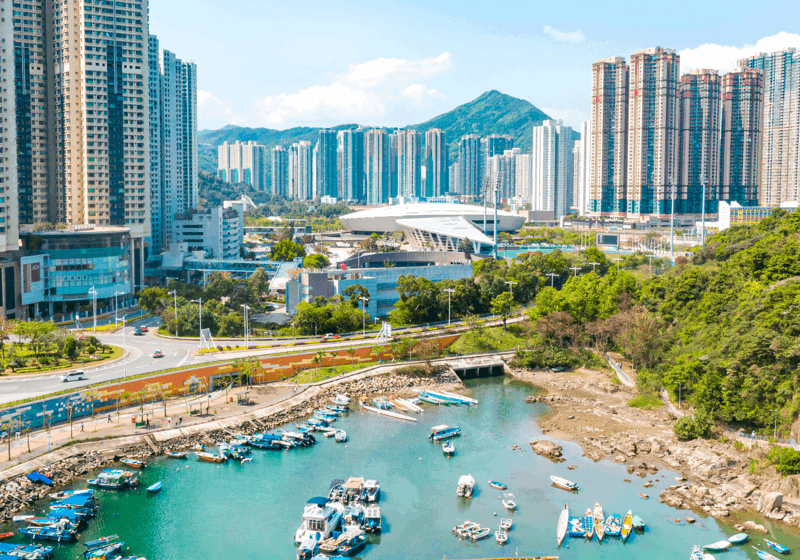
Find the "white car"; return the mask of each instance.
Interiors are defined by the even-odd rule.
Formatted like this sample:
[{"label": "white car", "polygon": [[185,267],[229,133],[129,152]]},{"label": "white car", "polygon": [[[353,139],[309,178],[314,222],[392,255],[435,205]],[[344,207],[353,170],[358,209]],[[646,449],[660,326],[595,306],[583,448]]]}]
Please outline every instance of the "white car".
[{"label": "white car", "polygon": [[89,379],[86,376],[85,372],[81,371],[73,371],[62,374],[60,378],[61,382],[80,381]]}]

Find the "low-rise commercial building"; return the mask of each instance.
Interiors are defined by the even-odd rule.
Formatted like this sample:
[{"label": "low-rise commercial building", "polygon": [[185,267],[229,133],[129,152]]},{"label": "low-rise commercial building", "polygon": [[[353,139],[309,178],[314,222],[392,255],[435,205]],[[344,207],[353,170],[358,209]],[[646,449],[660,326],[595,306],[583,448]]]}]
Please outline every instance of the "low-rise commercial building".
[{"label": "low-rise commercial building", "polygon": [[173,222],[175,243],[188,245],[190,251],[207,251],[209,258],[220,259],[236,259],[240,257],[244,231],[243,226],[243,209],[234,205],[229,207],[214,207],[204,212],[192,211],[186,214],[178,214]]},{"label": "low-rise commercial building", "polygon": [[[798,202],[785,202],[778,206],[759,206],[751,207],[743,206],[736,202],[731,202],[719,201],[719,207],[718,220],[714,221],[706,221],[705,226],[707,230],[716,231],[723,231],[733,226],[740,225],[750,225],[755,224],[768,217],[778,208],[791,212],[796,211],[800,205]],[[696,225],[698,232],[702,227],[702,222],[697,222]]]}]

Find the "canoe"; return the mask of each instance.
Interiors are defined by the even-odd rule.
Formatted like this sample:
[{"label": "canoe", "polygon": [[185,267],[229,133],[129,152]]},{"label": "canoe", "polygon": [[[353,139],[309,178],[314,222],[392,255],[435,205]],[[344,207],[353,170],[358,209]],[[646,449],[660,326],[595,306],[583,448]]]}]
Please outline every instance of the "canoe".
[{"label": "canoe", "polygon": [[587,539],[591,540],[594,533],[594,520],[593,515],[591,509],[587,508],[584,518],[586,537]]},{"label": "canoe", "polygon": [[564,508],[561,512],[558,523],[557,528],[557,543],[559,547],[563,542],[563,541],[566,536],[569,523],[569,511],[568,506],[569,505],[565,504]]},{"label": "canoe", "polygon": [[184,459],[188,456],[186,452],[174,452],[170,451],[165,454],[169,457],[176,459]]},{"label": "canoe", "polygon": [[160,481],[159,481],[147,488],[147,492],[150,493],[157,493],[161,490],[162,486],[162,482]]},{"label": "canoe", "polygon": [[594,529],[599,541],[602,541],[605,533],[605,520],[602,508],[599,503],[596,503],[594,510]]},{"label": "canoe", "polygon": [[726,540],[722,540],[724,541],[720,541],[706,545],[705,544],[703,548],[706,550],[717,551],[722,551],[726,550],[730,547],[731,543]]},{"label": "canoe", "polygon": [[782,554],[785,554],[789,552],[789,548],[776,542],[769,540],[765,540],[766,544],[771,548]]},{"label": "canoe", "polygon": [[632,511],[629,509],[623,520],[620,535],[623,542],[625,542],[629,536],[631,532],[633,524],[632,517]]},{"label": "canoe", "polygon": [[778,560],[778,558],[771,554],[765,551],[758,549],[755,547],[753,547],[756,552],[756,554],[760,560]]},{"label": "canoe", "polygon": [[500,490],[507,490],[507,485],[503,483],[495,481],[489,481],[488,484],[491,487]]},{"label": "canoe", "polygon": [[740,544],[746,542],[750,536],[746,533],[738,533],[728,538],[728,541],[734,544]]},{"label": "canoe", "polygon": [[146,462],[134,459],[128,458],[120,458],[119,462],[127,466],[134,468],[146,468],[147,465]]}]

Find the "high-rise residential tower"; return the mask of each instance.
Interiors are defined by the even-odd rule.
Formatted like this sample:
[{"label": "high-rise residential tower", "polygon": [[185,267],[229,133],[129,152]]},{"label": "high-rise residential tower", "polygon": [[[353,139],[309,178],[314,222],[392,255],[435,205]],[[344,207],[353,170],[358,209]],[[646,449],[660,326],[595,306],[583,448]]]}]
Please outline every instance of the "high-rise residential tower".
[{"label": "high-rise residential tower", "polygon": [[363,129],[346,129],[338,132],[338,180],[339,198],[348,201],[364,201],[365,161],[365,134]]},{"label": "high-rise residential tower", "polygon": [[397,152],[398,196],[409,198],[422,196],[422,179],[421,174],[423,150],[423,137],[421,133],[412,129],[397,130],[398,143]]},{"label": "high-rise residential tower", "polygon": [[459,193],[465,195],[477,196],[483,194],[483,160],[481,156],[481,138],[477,135],[472,134],[462,137],[458,144],[459,164]]},{"label": "high-rise residential tower", "polygon": [[485,187],[485,183],[490,176],[489,169],[489,162],[491,158],[497,155],[502,155],[505,151],[513,148],[514,141],[513,137],[509,135],[493,134],[480,139],[481,160],[481,190]]},{"label": "high-rise residential tower", "polygon": [[763,96],[763,119],[761,127],[763,141],[761,149],[760,205],[765,206],[777,206],[784,202],[800,200],[800,169],[798,165],[800,158],[800,55],[795,48],[788,48],[782,51],[767,54],[761,53],[739,61],[739,67],[759,69],[763,72],[764,87]]},{"label": "high-rise residential tower", "polygon": [[313,167],[313,149],[310,141],[301,141],[292,145],[289,150],[289,198],[295,198],[301,200],[309,200],[313,199],[314,170]]},{"label": "high-rise residential tower", "polygon": [[592,96],[590,130],[589,152],[590,175],[588,180],[590,190],[588,203],[590,212],[595,215],[623,215],[627,210],[627,199],[626,188],[627,166],[628,106],[629,68],[623,57],[613,57],[599,60],[592,65]]},{"label": "high-rise residential tower", "polygon": [[[707,213],[716,213],[716,202],[719,196],[720,159],[721,105],[722,79],[715,70],[695,69],[681,77],[680,92],[680,119],[679,174],[675,212],[681,214],[701,214],[704,206]],[[701,204],[705,192],[705,205]]]},{"label": "high-rise residential tower", "polygon": [[449,172],[449,193],[456,194],[464,194],[460,192],[461,186],[461,168],[459,162],[455,162],[450,164],[448,174]]},{"label": "high-rise residential tower", "polygon": [[148,45],[149,103],[150,151],[150,206],[151,228],[150,255],[157,255],[164,251],[163,242],[164,232],[161,212],[162,208],[161,191],[160,187],[162,150],[161,140],[162,128],[160,94],[161,83],[160,54],[159,39],[154,35],[150,35]]},{"label": "high-rise residential tower", "polygon": [[440,129],[432,129],[425,132],[425,156],[426,176],[424,197],[434,197],[446,194],[449,189],[449,181],[448,177],[449,169],[449,158],[446,132]]},{"label": "high-rise residential tower", "polygon": [[271,155],[271,194],[286,197],[289,190],[289,156],[287,150],[279,145],[272,148]]},{"label": "high-rise residential tower", "polygon": [[323,129],[319,131],[319,138],[315,147],[315,153],[317,154],[315,174],[315,184],[314,197],[319,196],[327,196],[339,199],[341,198],[338,185],[337,146],[337,131],[328,129]]},{"label": "high-rise residential tower", "polygon": [[240,183],[252,186],[254,190],[261,191],[266,190],[266,169],[267,147],[253,141],[241,142],[237,140],[232,144],[225,142],[218,147],[218,178],[230,183]]},{"label": "high-rise residential tower", "polygon": [[760,182],[764,176],[762,169],[761,151],[763,115],[764,76],[761,70],[753,68],[737,68],[724,76],[721,125],[721,173],[719,199],[728,202],[737,202],[742,206],[758,206]]},{"label": "high-rise residential tower", "polygon": [[365,158],[364,162],[365,180],[365,199],[367,204],[372,205],[384,204],[388,202],[390,193],[390,149],[389,136],[385,129],[370,129],[364,135],[364,146]]},{"label": "high-rise residential tower", "polygon": [[532,140],[532,205],[534,210],[549,211],[557,218],[569,214],[572,205],[573,181],[573,170],[572,153],[574,142],[572,127],[564,126],[561,120],[545,120],[542,125],[533,127]]},{"label": "high-rise residential tower", "polygon": [[677,193],[680,116],[680,58],[674,50],[657,47],[636,51],[630,60],[628,117],[627,198],[627,213],[633,215],[670,215],[673,189]]},{"label": "high-rise residential tower", "polygon": [[[13,33],[13,27],[11,2],[5,1],[0,4],[0,35],[3,47],[0,51],[0,90],[0,191],[2,198],[0,205],[0,256],[6,257],[5,253],[19,249],[19,238],[17,156],[17,138],[16,100],[18,96],[14,88],[14,73],[15,61],[13,51],[9,43]],[[3,269],[4,276],[10,273],[12,277],[10,282],[5,277],[1,292],[5,294],[6,298],[0,298],[0,306],[5,311],[16,307],[13,287],[10,294],[5,293],[9,286],[14,286],[13,269]]]},{"label": "high-rise residential tower", "polygon": [[515,155],[515,184],[514,195],[529,201],[532,197],[532,155],[519,153]]}]

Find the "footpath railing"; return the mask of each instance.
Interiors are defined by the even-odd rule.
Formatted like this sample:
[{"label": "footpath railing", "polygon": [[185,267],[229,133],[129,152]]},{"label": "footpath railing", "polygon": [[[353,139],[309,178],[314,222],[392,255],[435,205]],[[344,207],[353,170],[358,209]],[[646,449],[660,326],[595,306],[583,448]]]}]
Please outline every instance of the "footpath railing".
[{"label": "footpath railing", "polygon": [[800,450],[800,447],[796,441],[792,438],[788,439],[776,438],[767,435],[754,433],[755,431],[748,433],[741,429],[737,430],[727,426],[723,426],[723,432],[734,437],[748,439],[748,440],[759,441],[770,443],[774,443],[786,446],[790,446],[796,450]]}]

